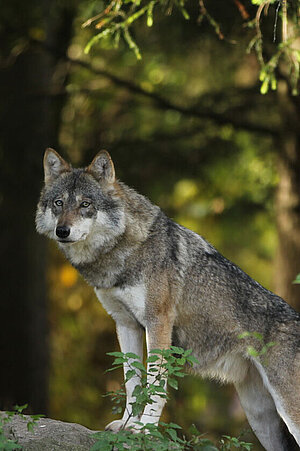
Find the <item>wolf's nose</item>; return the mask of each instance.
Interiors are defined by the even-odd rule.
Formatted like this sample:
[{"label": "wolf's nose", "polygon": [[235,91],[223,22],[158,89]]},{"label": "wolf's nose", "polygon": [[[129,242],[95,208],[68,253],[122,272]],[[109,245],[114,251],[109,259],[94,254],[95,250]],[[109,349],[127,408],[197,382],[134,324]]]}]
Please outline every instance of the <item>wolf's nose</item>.
[{"label": "wolf's nose", "polygon": [[66,226],[58,226],[56,229],[56,235],[60,238],[67,238],[70,234],[70,228]]}]

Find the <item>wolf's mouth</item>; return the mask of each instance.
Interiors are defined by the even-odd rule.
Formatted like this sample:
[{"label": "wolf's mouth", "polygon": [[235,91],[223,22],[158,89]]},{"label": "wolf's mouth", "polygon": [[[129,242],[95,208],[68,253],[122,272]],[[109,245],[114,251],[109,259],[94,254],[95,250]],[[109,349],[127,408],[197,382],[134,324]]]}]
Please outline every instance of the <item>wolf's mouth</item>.
[{"label": "wolf's mouth", "polygon": [[75,243],[75,241],[71,240],[67,240],[59,239],[61,240],[56,240],[59,242],[65,244]]},{"label": "wolf's mouth", "polygon": [[68,239],[68,237],[64,238],[60,238],[58,237],[57,236],[56,241],[63,244],[70,244],[80,242],[86,239],[86,238],[88,234],[86,233],[82,233],[84,234],[80,237],[76,239]]}]

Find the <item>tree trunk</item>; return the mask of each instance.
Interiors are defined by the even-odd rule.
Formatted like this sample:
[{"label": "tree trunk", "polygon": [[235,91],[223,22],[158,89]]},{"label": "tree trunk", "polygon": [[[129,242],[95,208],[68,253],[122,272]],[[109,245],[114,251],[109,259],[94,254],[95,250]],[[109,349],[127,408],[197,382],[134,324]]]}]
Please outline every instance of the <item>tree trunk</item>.
[{"label": "tree trunk", "polygon": [[[13,64],[0,66],[0,150],[1,172],[0,182],[1,208],[0,212],[1,224],[0,244],[2,264],[0,274],[0,282],[2,289],[0,308],[0,408],[9,409],[14,405],[28,403],[32,412],[47,413],[48,374],[48,335],[45,281],[45,265],[46,243],[35,231],[35,210],[42,182],[42,158],[45,147],[57,145],[59,116],[62,105],[62,97],[53,98],[50,94],[53,75],[59,58],[53,57],[37,48],[29,48],[16,58]],[[62,25],[58,15],[58,3],[44,0],[46,16],[40,18],[40,26],[44,25],[52,43],[59,37],[62,50],[69,44],[72,20],[69,15],[69,28],[65,28],[63,34],[57,25]],[[12,40],[23,37],[24,29],[12,29],[8,25],[4,38]],[[37,4],[32,0],[26,7],[32,8],[32,18],[36,15]],[[35,26],[30,15],[28,26]],[[15,13],[12,7],[10,13],[12,18]],[[51,8],[55,9],[56,15],[51,14]],[[55,19],[55,27],[51,26]]]},{"label": "tree trunk", "polygon": [[283,129],[281,140],[278,144],[280,150],[279,159],[279,173],[280,179],[278,187],[276,199],[277,221],[279,243],[276,264],[276,268],[275,291],[297,310],[300,311],[300,285],[292,284],[300,270],[300,136],[299,132],[300,114],[300,105],[298,99],[292,99],[286,94],[281,96],[280,101],[281,105]]}]

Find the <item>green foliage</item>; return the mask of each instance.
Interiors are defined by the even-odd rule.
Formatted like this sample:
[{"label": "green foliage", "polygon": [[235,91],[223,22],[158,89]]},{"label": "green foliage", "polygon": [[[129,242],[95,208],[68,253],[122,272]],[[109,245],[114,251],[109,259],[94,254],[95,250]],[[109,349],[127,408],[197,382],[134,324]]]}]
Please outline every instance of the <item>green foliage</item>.
[{"label": "green foliage", "polygon": [[221,442],[222,447],[221,448],[222,451],[229,450],[236,448],[240,449],[244,449],[248,451],[250,451],[252,447],[252,445],[253,444],[242,441],[240,441],[240,439],[236,437],[232,437],[225,435],[224,435],[220,442]]},{"label": "green foliage", "polygon": [[[242,441],[238,438],[225,435],[220,441],[218,447],[211,441],[203,436],[193,424],[189,429],[188,437],[183,433],[181,425],[171,422],[167,423],[160,421],[158,425],[149,423],[144,425],[137,420],[135,428],[140,433],[134,433],[125,428],[132,416],[141,416],[146,405],[153,403],[152,399],[154,395],[164,398],[168,398],[166,387],[166,383],[174,389],[178,388],[177,378],[183,378],[185,374],[184,368],[191,367],[195,364],[199,363],[196,358],[191,355],[192,351],[173,346],[169,349],[153,349],[146,361],[147,367],[141,362],[138,356],[132,353],[113,352],[107,353],[115,358],[112,368],[108,371],[114,370],[126,363],[130,368],[126,374],[126,382],[136,375],[141,375],[141,384],[136,386],[133,393],[135,400],[132,404],[132,412],[122,430],[116,433],[106,431],[93,434],[98,440],[89,451],[109,451],[114,448],[119,451],[129,449],[138,451],[142,450],[149,451],[187,450],[222,451],[238,448],[250,451],[252,444]],[[125,399],[125,390],[107,394],[118,404]],[[148,383],[149,376],[154,377],[154,382]]]},{"label": "green foliage", "polygon": [[[244,332],[238,336],[239,339],[252,338],[254,338],[258,343],[258,348],[251,345],[247,346],[247,353],[252,357],[258,358],[264,356],[266,356],[266,354],[270,348],[276,345],[276,344],[277,343],[273,342],[264,343],[262,334],[261,334],[257,332]],[[263,361],[264,364],[268,364],[265,358]]]},{"label": "green foliage", "polygon": [[[261,67],[260,76],[262,94],[266,94],[270,89],[277,90],[277,72],[282,61],[289,72],[288,78],[292,92],[295,96],[298,91],[298,85],[300,70],[300,52],[295,44],[299,36],[299,13],[297,0],[283,0],[279,3],[275,0],[251,0],[252,4],[257,7],[255,18],[249,19],[250,15],[245,7],[240,2],[236,2],[243,18],[248,18],[246,25],[251,29],[255,29],[255,36],[249,41],[248,51],[254,49]],[[127,43],[130,49],[134,51],[137,59],[141,59],[141,53],[138,46],[132,36],[130,29],[135,22],[145,16],[148,28],[153,25],[153,15],[154,7],[158,6],[163,12],[170,14],[174,6],[178,8],[185,19],[189,20],[190,16],[185,7],[186,0],[174,0],[167,3],[163,0],[112,0],[104,10],[84,23],[84,28],[97,20],[96,29],[102,30],[91,38],[84,50],[87,54],[93,46],[102,39],[109,37],[113,40],[114,46],[118,47],[121,34]],[[275,8],[275,16],[273,28],[273,42],[277,40],[279,44],[273,45],[272,52],[266,51],[264,40],[270,41],[268,32],[262,33],[260,23],[262,12],[266,15]],[[218,21],[208,11],[203,0],[199,0],[199,8],[198,23],[202,22],[205,17],[220,39],[225,38]],[[279,12],[281,20],[281,38],[277,39],[276,35]]]},{"label": "green foliage", "polygon": [[21,447],[16,441],[16,440],[9,439],[5,436],[4,431],[4,425],[10,421],[11,421],[11,416],[7,413],[7,417],[0,417],[0,450],[2,451],[6,451],[18,449],[21,449]]},{"label": "green foliage", "polygon": [[[140,360],[138,356],[132,353],[113,352],[107,353],[115,358],[112,368],[107,371],[111,371],[122,367],[125,362],[131,368],[126,372],[125,383],[140,372],[141,381],[141,385],[137,385],[134,390],[135,401],[132,407],[133,415],[137,416],[141,414],[147,404],[151,404],[153,396],[157,395],[163,398],[167,398],[167,393],[165,387],[165,382],[174,389],[178,390],[178,382],[176,378],[183,378],[185,375],[184,369],[186,365],[191,367],[198,362],[191,354],[190,350],[185,351],[181,348],[172,346],[170,349],[155,349],[151,351],[150,356],[146,359],[147,369]],[[125,390],[119,390],[116,395],[115,391],[108,394],[112,396],[113,401],[115,401],[119,404],[121,399],[125,399]],[[154,379],[152,383],[147,382],[150,374]]]},{"label": "green foliage", "polygon": [[[255,19],[248,22],[248,26],[256,30],[255,36],[250,42],[248,50],[254,47],[261,66],[260,76],[261,86],[261,93],[266,94],[270,89],[277,90],[277,77],[282,65],[285,66],[285,71],[291,87],[292,94],[297,96],[298,90],[298,84],[300,72],[300,53],[297,47],[296,41],[299,37],[299,6],[297,0],[283,0],[281,1],[271,0],[267,2],[262,0],[252,0],[253,4],[258,6]],[[275,15],[273,29],[273,44],[278,41],[271,54],[265,49],[264,41],[270,41],[270,39],[264,39],[269,36],[263,36],[260,23],[262,13],[264,12],[265,16],[269,14],[269,10],[274,10],[275,7]],[[277,23],[280,17],[281,23],[281,37],[277,39]]]},{"label": "green foliage", "polygon": [[300,284],[300,275],[299,273],[296,277],[296,279],[291,283],[296,284]]},{"label": "green foliage", "polygon": [[28,406],[27,404],[20,406],[16,405],[13,411],[5,411],[6,416],[0,416],[0,450],[7,451],[11,450],[22,449],[22,447],[18,444],[16,440],[9,439],[5,437],[4,430],[4,426],[12,421],[13,417],[17,415],[27,421],[27,431],[32,432],[36,423],[40,418],[45,415],[30,415],[30,419],[22,413]]},{"label": "green foliage", "polygon": [[[100,40],[109,36],[113,41],[116,48],[118,46],[121,35],[127,43],[130,49],[133,50],[137,59],[141,59],[141,54],[139,49],[129,30],[132,24],[145,15],[148,28],[153,25],[153,15],[154,7],[158,5],[165,9],[166,4],[164,0],[152,0],[148,1],[138,0],[128,0],[120,1],[112,0],[102,13],[98,14],[83,24],[83,27],[90,25],[93,22],[97,21],[96,29],[101,29],[101,32],[97,34],[89,41],[84,50],[85,53],[89,53],[91,48]],[[189,15],[184,6],[186,0],[174,0],[171,7],[175,6],[178,7],[185,19],[189,20]]]},{"label": "green foliage", "polygon": [[136,451],[163,451],[176,450],[180,451],[189,450],[214,451],[223,451],[236,449],[240,449],[248,451],[252,450],[252,444],[247,442],[242,441],[239,437],[232,437],[224,435],[216,446],[211,440],[206,438],[198,431],[194,428],[194,433],[190,433],[188,438],[183,435],[182,438],[179,434],[181,428],[178,424],[160,422],[159,426],[149,424],[141,428],[141,432],[137,434],[127,431],[121,431],[117,433],[106,431],[97,433],[94,435],[98,440],[89,451],[111,451],[113,448],[119,451],[128,449]]}]

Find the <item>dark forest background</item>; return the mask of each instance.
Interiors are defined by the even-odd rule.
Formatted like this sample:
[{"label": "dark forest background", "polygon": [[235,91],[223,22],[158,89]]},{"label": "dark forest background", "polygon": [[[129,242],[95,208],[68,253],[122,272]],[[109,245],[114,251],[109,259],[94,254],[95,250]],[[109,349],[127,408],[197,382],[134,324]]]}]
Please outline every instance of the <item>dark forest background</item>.
[{"label": "dark forest background", "polygon": [[[106,352],[118,349],[113,322],[102,309],[93,292],[59,253],[54,244],[36,234],[34,222],[35,209],[43,179],[42,160],[45,147],[53,147],[75,165],[87,165],[99,149],[106,148],[113,157],[118,177],[158,204],[175,220],[201,234],[225,255],[262,284],[283,297],[299,311],[300,307],[299,286],[292,283],[300,269],[300,96],[293,97],[283,69],[278,69],[278,89],[264,96],[260,95],[257,56],[246,52],[250,31],[245,30],[240,12],[234,1],[207,1],[211,13],[222,25],[226,39],[220,40],[208,22],[197,24],[198,4],[189,1],[189,22],[177,11],[170,16],[158,12],[151,30],[142,20],[134,27],[134,36],[142,50],[142,60],[138,61],[125,42],[115,50],[107,40],[102,41],[85,57],[83,50],[94,31],[81,28],[82,23],[105,7],[103,1],[73,0],[11,0],[1,6],[0,29],[0,203],[1,227],[0,378],[0,408],[7,409],[16,404],[28,403],[30,411],[100,429],[113,418],[109,401],[103,394],[119,387],[123,375],[103,372],[112,364]],[[200,430],[214,436],[237,434],[248,425],[232,388],[189,377],[172,397],[164,413],[165,418],[187,426],[194,422]],[[271,11],[265,33],[272,33],[274,15]],[[250,12],[253,6],[245,1]]]}]

